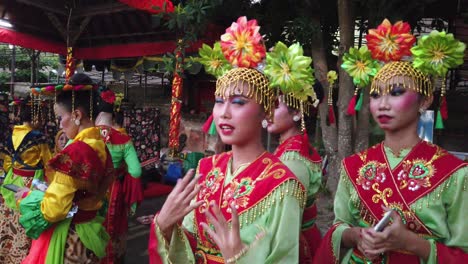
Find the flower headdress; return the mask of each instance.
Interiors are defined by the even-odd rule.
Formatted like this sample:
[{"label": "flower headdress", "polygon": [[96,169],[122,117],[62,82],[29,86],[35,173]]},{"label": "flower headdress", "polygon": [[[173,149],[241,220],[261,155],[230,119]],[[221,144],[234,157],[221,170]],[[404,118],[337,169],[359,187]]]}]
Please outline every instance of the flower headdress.
[{"label": "flower headdress", "polygon": [[[431,76],[442,78],[441,96],[439,106],[437,113],[436,128],[443,128],[442,118],[444,119],[448,118],[445,95],[446,91],[445,82],[446,75],[449,69],[457,67],[463,63],[464,52],[466,45],[454,38],[453,34],[449,34],[445,32],[433,31],[431,33],[420,38],[416,46],[412,47],[416,41],[415,37],[410,34],[411,30],[409,24],[399,21],[393,25],[386,19],[375,29],[371,29],[366,37],[371,55],[373,59],[378,60],[386,64],[372,76],[374,69],[370,71],[367,77],[373,79],[370,90],[371,93],[387,93],[396,85],[403,85],[406,89],[411,89],[423,95],[428,96],[432,95],[434,90]],[[351,64],[345,54],[342,67],[354,78],[365,79],[352,73],[346,63]],[[413,56],[413,61],[402,61],[403,56]]]},{"label": "flower headdress", "polygon": [[99,88],[99,96],[96,103],[98,113],[103,112],[109,113],[113,113],[114,109],[114,104],[116,100],[116,96],[114,92],[110,89],[107,87],[103,86]]},{"label": "flower headdress", "polygon": [[[312,58],[303,55],[303,49],[299,43],[294,44],[288,47],[283,42],[278,42],[273,49],[273,50],[267,53],[265,69],[265,74],[270,78],[270,86],[277,88],[283,95],[284,102],[290,107],[300,111],[301,115],[301,119],[302,131],[305,132],[304,114],[308,114],[312,105],[317,106],[319,102],[313,88],[315,81],[314,72],[311,66]],[[312,103],[308,100],[311,98]]]},{"label": "flower headdress", "polygon": [[[225,97],[228,89],[234,85],[234,89],[231,90],[231,95],[236,92],[236,88],[247,87],[246,96],[253,99],[263,106],[268,119],[272,119],[273,115],[274,101],[274,92],[270,87],[268,78],[261,72],[255,68],[261,64],[266,55],[266,51],[262,37],[259,32],[259,27],[256,20],[249,20],[244,16],[238,18],[226,31],[221,37],[219,44],[215,43],[214,48],[204,45],[199,52],[201,58],[200,62],[204,65],[207,72],[217,77],[215,95]],[[203,127],[204,132],[214,132],[212,123],[212,116],[205,123]]]}]

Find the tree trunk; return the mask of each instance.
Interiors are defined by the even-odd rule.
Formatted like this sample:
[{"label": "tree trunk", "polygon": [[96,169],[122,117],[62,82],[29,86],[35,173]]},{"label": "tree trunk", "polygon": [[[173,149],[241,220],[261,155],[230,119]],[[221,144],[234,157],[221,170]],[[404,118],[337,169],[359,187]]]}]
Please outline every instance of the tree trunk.
[{"label": "tree trunk", "polygon": [[40,54],[40,51],[37,51],[37,54],[36,51],[33,49],[26,49],[26,51],[31,61],[31,67],[30,69],[31,73],[30,82],[31,80],[31,85],[34,85],[37,81],[37,76],[38,58]]},{"label": "tree trunk", "polygon": [[[336,189],[336,185],[330,186],[328,180],[329,176],[335,177],[338,175],[339,165],[339,160],[337,157],[337,148],[338,142],[336,126],[335,124],[327,125],[327,113],[328,109],[327,102],[327,98],[323,98],[322,102],[319,106],[319,119],[322,132],[322,137],[326,156],[328,157],[328,161],[327,174],[324,180],[328,189],[334,193]],[[313,60],[313,66],[315,71],[315,75],[317,79],[322,85],[324,89],[324,94],[328,96],[328,86],[327,75],[328,69],[326,52],[323,43],[323,34],[320,29],[312,41],[311,46],[311,52]],[[320,18],[311,18],[316,24],[320,25]]]},{"label": "tree trunk", "polygon": [[36,82],[37,77],[36,74],[36,67],[37,69],[36,61],[35,59],[31,59],[31,75],[30,82],[31,80],[31,85],[34,85]]},{"label": "tree trunk", "polygon": [[[339,144],[338,153],[338,160],[341,160],[345,157],[353,153],[353,141],[352,118],[346,113],[349,102],[353,95],[354,88],[351,77],[341,68],[343,54],[353,45],[354,39],[354,22],[352,10],[352,0],[338,0],[338,12],[340,37],[339,56],[338,64],[339,72],[339,98],[337,104],[338,112],[337,110],[338,122],[338,140]],[[329,181],[331,180],[330,186],[336,186],[339,178],[339,174],[334,175],[330,175]],[[334,194],[336,188],[332,190]]]},{"label": "tree trunk", "polygon": [[362,107],[358,114],[358,118],[357,125],[358,128],[356,132],[356,142],[354,150],[355,152],[359,152],[369,147],[370,128],[369,117],[370,119],[369,99],[370,101],[369,90],[367,86],[363,93],[363,102]]}]

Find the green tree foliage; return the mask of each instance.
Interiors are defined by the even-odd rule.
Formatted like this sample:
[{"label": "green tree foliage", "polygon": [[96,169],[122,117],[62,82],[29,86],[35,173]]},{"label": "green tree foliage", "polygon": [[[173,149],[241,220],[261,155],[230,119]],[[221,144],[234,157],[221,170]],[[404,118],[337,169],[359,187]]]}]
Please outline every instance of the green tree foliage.
[{"label": "green tree foliage", "polygon": [[[15,73],[15,81],[20,82],[30,82],[31,78],[31,50],[23,48],[16,47],[15,64],[16,68]],[[11,81],[11,77],[10,70],[11,66],[12,56],[12,50],[8,45],[4,44],[5,45],[0,45],[0,84],[4,90],[8,85],[4,84]],[[38,70],[37,82],[48,82],[48,71],[52,69],[57,69],[59,63],[58,56],[59,55],[47,53],[40,53],[38,61],[39,61]]]}]

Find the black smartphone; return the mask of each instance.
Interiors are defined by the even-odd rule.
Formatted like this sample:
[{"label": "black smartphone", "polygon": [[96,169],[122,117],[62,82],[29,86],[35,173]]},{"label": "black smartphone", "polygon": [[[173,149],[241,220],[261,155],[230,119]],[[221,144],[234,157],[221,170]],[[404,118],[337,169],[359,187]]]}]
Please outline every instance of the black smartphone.
[{"label": "black smartphone", "polygon": [[5,187],[4,188],[9,190],[13,192],[17,192],[20,188],[19,186],[12,184],[5,184],[1,186]]}]

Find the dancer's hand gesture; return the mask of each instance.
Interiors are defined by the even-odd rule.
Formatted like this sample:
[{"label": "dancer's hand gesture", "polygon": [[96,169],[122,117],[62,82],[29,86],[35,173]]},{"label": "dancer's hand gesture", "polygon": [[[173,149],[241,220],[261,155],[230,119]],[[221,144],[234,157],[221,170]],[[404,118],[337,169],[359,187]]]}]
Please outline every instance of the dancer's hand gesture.
[{"label": "dancer's hand gesture", "polygon": [[227,222],[220,210],[218,206],[211,202],[210,207],[212,209],[213,215],[208,208],[205,213],[209,222],[213,225],[214,229],[212,229],[205,223],[201,223],[202,226],[209,235],[220,249],[223,257],[226,260],[231,258],[238,254],[246,249],[246,245],[242,243],[240,236],[240,230],[238,214],[234,204],[231,204],[231,228],[229,227]]},{"label": "dancer's hand gesture", "polygon": [[200,201],[190,204],[193,199],[199,191],[199,188],[197,184],[199,176],[194,177],[194,170],[190,169],[186,174],[183,179],[179,179],[175,187],[169,195],[160,212],[156,217],[156,222],[166,238],[166,240],[172,231],[174,225],[182,221],[185,216],[194,209],[199,207],[204,201]]}]

